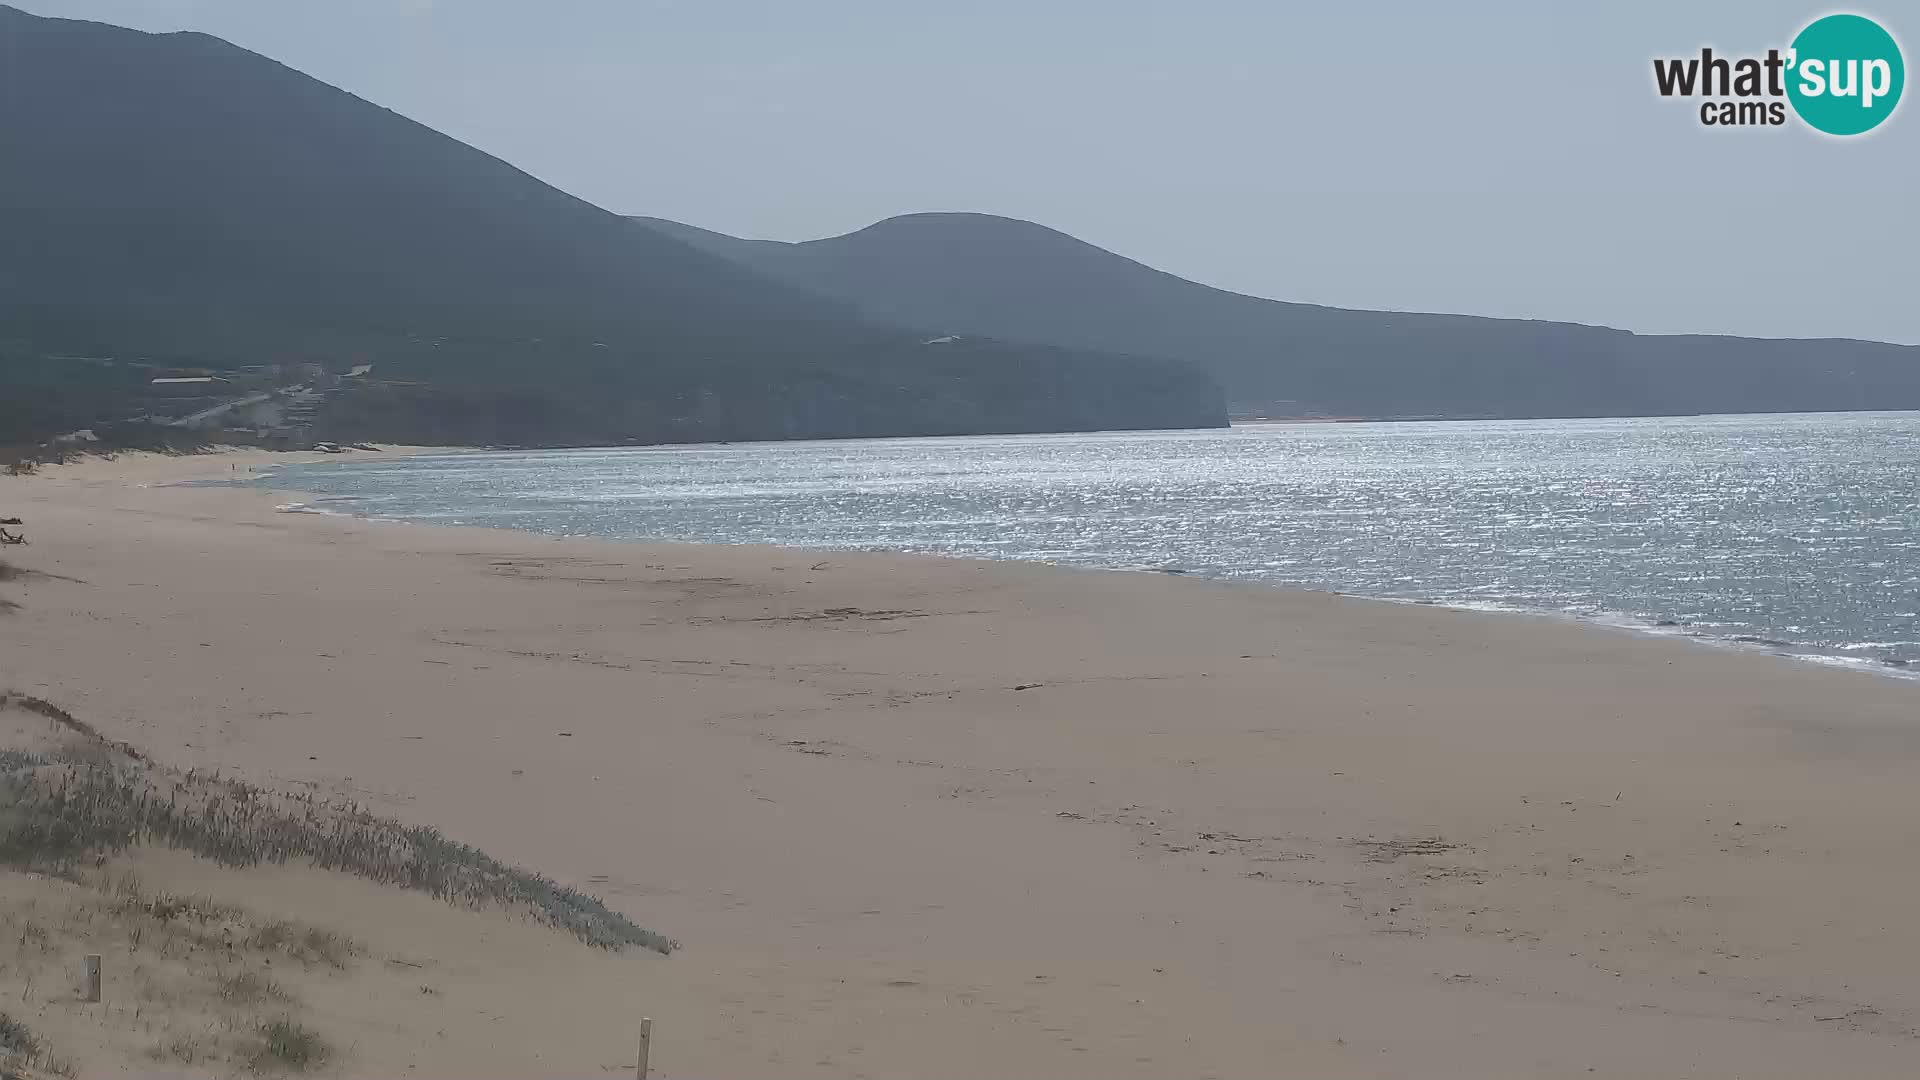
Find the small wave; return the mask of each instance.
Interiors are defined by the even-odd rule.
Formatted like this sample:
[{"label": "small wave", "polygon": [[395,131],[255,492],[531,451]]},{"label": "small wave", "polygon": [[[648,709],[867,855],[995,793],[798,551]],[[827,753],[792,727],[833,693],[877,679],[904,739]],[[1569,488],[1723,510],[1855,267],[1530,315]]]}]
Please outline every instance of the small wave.
[{"label": "small wave", "polygon": [[1583,612],[1487,601],[1458,601],[1402,597],[1373,597],[1392,603],[1496,614],[1518,614],[1559,619],[1643,635],[1684,638],[1701,646],[1762,652],[1773,656],[1902,679],[1920,679],[1920,663],[1903,659],[1839,655],[1845,652],[1858,652],[1891,646],[1908,646],[1913,642],[1869,642],[1820,647],[1752,634],[1731,634],[1714,632],[1712,623],[1696,624],[1670,618],[1655,618],[1618,612]]},{"label": "small wave", "polygon": [[1778,639],[1746,634],[1727,635],[1727,640],[1742,644],[1758,646],[1773,649],[1792,649],[1798,647],[1795,643]]},{"label": "small wave", "polygon": [[1792,653],[1787,655],[1796,660],[1847,670],[1861,671],[1883,676],[1906,679],[1920,679],[1920,672],[1913,669],[1911,662],[1903,660],[1881,660],[1862,657],[1839,656],[1820,653]]},{"label": "small wave", "polygon": [[354,516],[343,511],[335,510],[305,502],[291,502],[275,506],[276,512],[294,514],[307,514],[327,516]]}]

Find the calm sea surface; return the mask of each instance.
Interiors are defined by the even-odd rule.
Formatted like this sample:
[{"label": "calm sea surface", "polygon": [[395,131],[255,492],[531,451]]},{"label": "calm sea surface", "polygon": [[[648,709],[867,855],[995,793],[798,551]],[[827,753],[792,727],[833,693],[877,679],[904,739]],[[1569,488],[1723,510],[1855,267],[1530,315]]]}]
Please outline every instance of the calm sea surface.
[{"label": "calm sea surface", "polygon": [[912,551],[1166,571],[1473,607],[1549,611],[1729,640],[1817,658],[1920,670],[1920,412],[1607,420],[1257,426],[1215,431],[851,441],[440,455],[285,467],[263,483],[313,492],[311,508],[430,522],[510,527],[544,534]]}]

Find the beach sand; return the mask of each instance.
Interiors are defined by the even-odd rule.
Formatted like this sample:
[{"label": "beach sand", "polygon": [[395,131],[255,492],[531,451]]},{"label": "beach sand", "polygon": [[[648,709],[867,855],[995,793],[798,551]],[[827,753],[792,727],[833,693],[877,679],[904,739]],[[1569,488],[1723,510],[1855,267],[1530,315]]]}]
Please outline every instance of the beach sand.
[{"label": "beach sand", "polygon": [[[0,481],[0,514],[24,516],[33,545],[0,556],[54,576],[0,585],[0,686],[45,697],[168,765],[218,768],[263,784],[346,796],[573,883],[684,945],[671,958],[512,942],[464,961],[468,996],[392,1000],[393,1037],[356,1048],[344,1072],[603,1074],[631,1060],[635,1017],[654,1017],[656,1077],[1907,1077],[1920,1074],[1920,918],[1920,684],[1546,619],[1482,614],[1152,575],[757,547],[615,544],[275,512],[288,495],[164,485],[288,458],[232,454],[87,462]],[[435,1045],[426,1030],[459,1011],[505,1050]]]}]

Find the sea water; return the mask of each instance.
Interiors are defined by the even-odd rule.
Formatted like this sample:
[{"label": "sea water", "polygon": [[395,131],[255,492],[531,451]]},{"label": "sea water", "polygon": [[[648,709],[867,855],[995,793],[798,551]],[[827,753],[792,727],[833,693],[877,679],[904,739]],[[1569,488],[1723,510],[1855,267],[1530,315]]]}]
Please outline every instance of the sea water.
[{"label": "sea water", "polygon": [[1169,572],[1467,607],[1554,612],[1763,647],[1817,659],[1920,672],[1920,412],[1629,419],[1262,425],[1223,430],[737,444],[525,452],[458,453],[290,466],[259,482],[315,493],[311,507],[423,522],[506,527],[553,535],[905,551]]}]

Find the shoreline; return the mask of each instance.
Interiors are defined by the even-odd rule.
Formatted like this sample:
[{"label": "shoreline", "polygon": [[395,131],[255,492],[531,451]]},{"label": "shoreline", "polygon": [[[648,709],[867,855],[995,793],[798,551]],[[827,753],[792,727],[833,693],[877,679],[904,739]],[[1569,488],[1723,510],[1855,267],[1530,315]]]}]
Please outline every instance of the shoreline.
[{"label": "shoreline", "polygon": [[[0,687],[35,693],[164,763],[353,799],[587,890],[684,944],[672,958],[620,970],[623,1002],[656,1018],[655,1064],[665,1075],[1163,1077],[1167,1075],[1381,1077],[1909,1076],[1920,1064],[1920,999],[1903,961],[1920,943],[1904,902],[1920,885],[1908,823],[1920,809],[1920,688],[1737,650],[1695,649],[1599,627],[1146,573],[1065,574],[1041,564],[743,546],[617,542],[274,511],[278,490],[175,485],[247,459],[91,462],[0,483],[0,501],[27,517],[35,544],[6,558],[56,576],[0,586],[22,608],[0,618]],[[630,1051],[626,1031],[545,1044],[544,1072],[592,1072]]]},{"label": "shoreline", "polygon": [[[1689,624],[1657,616],[1620,611],[1589,613],[1501,602],[1465,603],[1427,597],[1375,595],[1290,582],[1272,582],[1193,570],[1168,570],[1151,567],[1106,566],[994,555],[911,552],[879,547],[823,548],[776,544],[782,550],[820,554],[867,553],[988,561],[1092,572],[1161,574],[1232,585],[1321,594],[1389,604],[1439,608],[1488,615],[1544,618],[1602,630],[1628,633],[1718,650],[1730,650],[1903,681],[1920,681],[1920,669],[1913,662],[1854,656],[1839,649],[1824,652],[1821,647],[1746,634],[1723,634],[1691,628]],[[489,528],[543,537],[551,535],[504,525],[470,525],[448,526],[425,519],[364,514],[296,501],[281,512],[344,516],[362,520],[432,527]],[[592,538],[607,543],[702,545],[715,541],[661,537],[631,538]],[[396,447],[397,456],[486,453],[483,448]],[[282,494],[315,496],[324,501],[355,502],[358,496],[327,496],[293,486],[269,489]],[[320,464],[348,466],[365,463],[365,459],[343,461],[330,456],[318,460],[273,464]],[[585,450],[624,450],[630,447],[581,448]],[[233,486],[262,490],[241,480]],[[749,541],[727,546],[762,546]],[[224,483],[217,479],[190,483]]]}]

